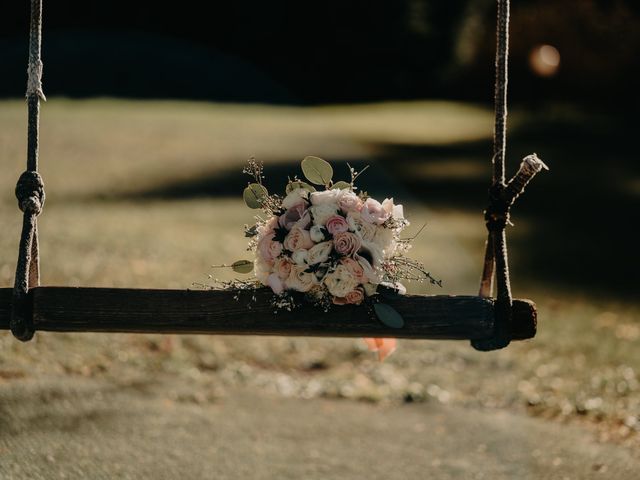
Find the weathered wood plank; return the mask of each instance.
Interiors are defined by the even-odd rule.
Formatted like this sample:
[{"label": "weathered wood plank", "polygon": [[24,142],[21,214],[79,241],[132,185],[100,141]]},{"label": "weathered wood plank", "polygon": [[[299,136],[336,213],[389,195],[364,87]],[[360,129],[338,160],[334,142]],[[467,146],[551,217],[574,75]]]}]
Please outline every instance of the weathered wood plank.
[{"label": "weathered wood plank", "polygon": [[[493,328],[494,316],[493,301],[474,296],[423,296],[407,295],[397,300],[386,302],[394,306],[405,318],[405,326],[399,330],[386,327],[363,307],[342,306],[334,308],[326,313],[311,306],[305,306],[293,312],[279,312],[275,315],[270,305],[271,293],[266,289],[241,293],[239,301],[234,299],[236,292],[222,291],[118,289],[104,288],[39,287],[30,293],[33,302],[34,322],[37,331],[74,332],[200,333],[207,334],[306,336],[356,337],[365,336],[390,336],[399,338],[448,339],[478,339],[490,336]],[[536,306],[528,300],[515,300],[512,337],[517,340],[531,338],[536,334]],[[0,329],[9,329],[11,289],[0,289]],[[250,302],[253,295],[256,301]]]}]

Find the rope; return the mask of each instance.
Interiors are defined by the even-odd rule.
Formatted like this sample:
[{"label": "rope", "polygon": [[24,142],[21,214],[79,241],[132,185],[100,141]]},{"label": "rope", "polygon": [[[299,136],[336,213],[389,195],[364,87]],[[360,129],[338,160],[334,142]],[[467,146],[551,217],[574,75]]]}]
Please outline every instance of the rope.
[{"label": "rope", "polygon": [[45,200],[44,182],[38,172],[39,122],[40,100],[45,100],[41,82],[43,67],[41,55],[42,0],[32,0],[30,25],[28,75],[26,96],[28,107],[27,169],[20,177],[16,186],[16,195],[19,207],[23,214],[23,222],[13,294],[11,319],[10,325],[13,335],[20,340],[27,341],[33,337],[34,330],[31,307],[28,294],[29,290],[39,285],[39,256],[37,222],[37,216],[41,213]]},{"label": "rope", "polygon": [[522,161],[519,171],[509,182],[505,183],[506,136],[507,116],[507,102],[510,0],[497,0],[496,58],[495,63],[495,89],[494,93],[495,113],[493,152],[492,184],[489,190],[489,204],[485,212],[485,221],[489,233],[485,248],[485,259],[479,295],[486,298],[492,297],[494,272],[497,285],[497,298],[495,302],[495,326],[493,338],[471,341],[474,348],[484,351],[505,348],[510,342],[510,328],[512,313],[512,298],[509,274],[507,241],[505,229],[510,223],[510,209],[517,197],[521,195],[531,179],[546,166],[535,154],[528,156]]}]

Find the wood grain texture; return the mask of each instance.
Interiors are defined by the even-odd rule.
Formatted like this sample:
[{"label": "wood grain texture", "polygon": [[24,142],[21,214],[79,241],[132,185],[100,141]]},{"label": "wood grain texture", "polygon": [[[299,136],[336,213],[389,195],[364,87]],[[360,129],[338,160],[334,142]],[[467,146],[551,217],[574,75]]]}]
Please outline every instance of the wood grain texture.
[{"label": "wood grain texture", "polygon": [[[205,334],[356,337],[367,336],[389,336],[398,338],[431,339],[478,339],[490,336],[493,330],[494,318],[493,301],[475,296],[422,296],[408,295],[389,303],[401,313],[406,325],[400,329],[387,328],[364,307],[339,306],[326,313],[310,305],[291,312],[280,311],[275,315],[270,304],[272,293],[266,289],[240,293],[240,297],[237,301],[233,291],[163,290],[56,287],[37,287],[30,292],[36,330],[60,332],[198,333]],[[527,300],[515,300],[512,333],[514,340],[532,338],[536,332],[536,312],[534,303]],[[0,329],[9,329],[11,289],[0,289]]]}]

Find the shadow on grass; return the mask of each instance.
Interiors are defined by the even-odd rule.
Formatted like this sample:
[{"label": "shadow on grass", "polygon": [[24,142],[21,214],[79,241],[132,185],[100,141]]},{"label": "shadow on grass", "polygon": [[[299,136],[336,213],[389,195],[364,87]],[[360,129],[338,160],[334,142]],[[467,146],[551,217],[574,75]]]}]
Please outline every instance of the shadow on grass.
[{"label": "shadow on grass", "polygon": [[[587,294],[624,298],[636,296],[640,286],[638,246],[640,242],[637,226],[640,209],[640,195],[633,182],[638,182],[638,166],[632,143],[633,137],[627,122],[616,123],[608,119],[592,120],[588,122],[539,118],[524,123],[510,135],[508,172],[513,175],[521,158],[534,151],[549,164],[551,171],[540,175],[517,202],[512,217],[515,224],[525,219],[534,227],[524,236],[512,236],[511,244],[518,253],[520,266],[532,282],[553,286],[560,286]],[[373,158],[348,160],[357,170],[372,162],[374,166],[361,179],[360,183],[372,196],[383,197],[391,191],[398,198],[413,198],[432,206],[455,208],[480,215],[485,204],[490,168],[491,142],[482,142],[439,146],[386,144],[372,145],[377,153]],[[238,196],[249,178],[236,171],[224,171],[192,181],[166,185],[136,194],[137,198],[166,199],[218,196]],[[266,169],[266,185],[270,191],[283,192],[287,177],[302,173],[288,164],[268,165]],[[348,180],[347,166],[336,168],[336,178]],[[345,161],[333,158],[334,165],[345,165]]]}]

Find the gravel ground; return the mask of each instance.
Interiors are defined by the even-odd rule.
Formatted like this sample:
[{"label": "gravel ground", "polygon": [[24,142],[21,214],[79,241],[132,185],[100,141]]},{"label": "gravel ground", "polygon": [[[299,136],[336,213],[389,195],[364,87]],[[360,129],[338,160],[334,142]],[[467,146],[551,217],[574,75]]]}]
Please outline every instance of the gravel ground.
[{"label": "gravel ground", "polygon": [[430,404],[384,406],[336,400],[279,398],[242,389],[212,398],[180,379],[168,378],[145,383],[119,384],[102,380],[63,377],[9,382],[0,386],[0,477],[7,480],[70,479],[239,479],[406,479],[410,478],[451,479],[587,479],[596,478],[635,479],[640,468],[640,459],[627,449],[609,444],[597,444],[581,428],[540,421],[500,410],[470,409]]}]

